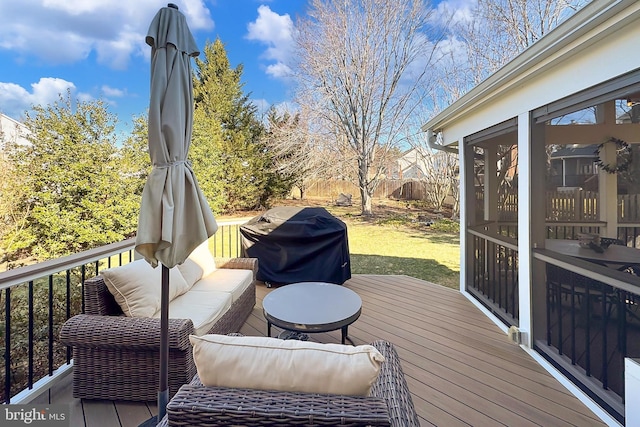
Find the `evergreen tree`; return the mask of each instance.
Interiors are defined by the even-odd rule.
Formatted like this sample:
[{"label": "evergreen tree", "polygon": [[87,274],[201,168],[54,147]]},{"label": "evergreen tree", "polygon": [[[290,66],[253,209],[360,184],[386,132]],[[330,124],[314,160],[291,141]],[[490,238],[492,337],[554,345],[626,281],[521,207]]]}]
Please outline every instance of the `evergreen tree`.
[{"label": "evergreen tree", "polygon": [[242,65],[231,68],[223,43],[218,39],[213,43],[205,44],[203,59],[196,59],[194,82],[194,97],[195,101],[194,128],[190,156],[199,183],[215,212],[255,209],[266,204],[271,194],[269,188],[272,167],[260,138],[265,129],[257,118],[257,108],[249,99],[249,95],[243,93],[242,73],[243,69]]},{"label": "evergreen tree", "polygon": [[126,186],[132,192],[137,195],[141,195],[148,176],[152,168],[148,148],[148,117],[144,115],[142,116],[134,117],[133,128],[131,135],[127,138],[120,150],[120,161],[119,165],[121,170],[123,180],[126,181]]},{"label": "evergreen tree", "polygon": [[33,255],[38,260],[63,256],[98,246],[122,240],[135,235],[140,195],[135,193],[140,186],[131,188],[131,174],[124,173],[121,167],[123,159],[116,145],[115,128],[117,120],[108,110],[102,101],[79,102],[74,106],[69,91],[65,97],[61,96],[52,106],[33,106],[33,113],[27,113],[25,124],[30,130],[29,144],[23,145],[14,144],[9,150],[9,156],[19,181],[21,198],[16,202],[26,217],[25,226],[14,230],[6,235],[3,244],[9,258],[14,260]]}]

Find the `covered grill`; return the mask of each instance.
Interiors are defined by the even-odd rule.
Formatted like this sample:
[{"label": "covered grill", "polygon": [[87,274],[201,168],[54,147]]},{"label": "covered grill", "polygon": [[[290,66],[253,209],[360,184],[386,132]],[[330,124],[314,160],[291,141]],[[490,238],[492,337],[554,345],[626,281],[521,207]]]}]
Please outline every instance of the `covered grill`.
[{"label": "covered grill", "polygon": [[346,224],[333,216],[325,208],[275,207],[252,219],[240,227],[243,256],[258,258],[259,262],[257,279],[268,283],[287,284],[296,282],[313,281],[341,284],[351,277],[350,262]]}]

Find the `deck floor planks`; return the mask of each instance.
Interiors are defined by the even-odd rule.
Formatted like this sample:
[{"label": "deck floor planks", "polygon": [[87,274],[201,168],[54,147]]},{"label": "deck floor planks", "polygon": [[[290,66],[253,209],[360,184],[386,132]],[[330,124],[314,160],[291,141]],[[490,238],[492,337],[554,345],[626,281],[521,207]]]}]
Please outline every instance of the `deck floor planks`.
[{"label": "deck floor planks", "polygon": [[[545,426],[586,425],[593,426],[604,425],[585,406],[569,393],[525,352],[507,339],[506,335],[460,293],[454,290],[407,276],[356,275],[345,284],[363,298],[362,316],[349,328],[349,335],[356,344],[369,343],[376,339],[385,339],[394,343],[402,360],[402,365],[422,425],[453,426],[538,425]],[[132,426],[140,418],[158,413],[155,406],[146,404],[98,401],[73,401],[68,385],[66,395],[67,402],[83,410],[87,426]],[[260,284],[256,290],[257,303],[240,332],[246,335],[266,335],[266,324],[262,311],[262,298],[273,289]],[[327,333],[310,334],[310,340],[322,342],[340,342],[340,330]],[[281,330],[273,326],[272,335],[276,336]]]},{"label": "deck floor planks", "polygon": [[[506,337],[495,325],[491,324],[494,329],[494,340],[485,340],[496,344],[495,352],[478,352],[478,343],[468,339],[457,341],[450,347],[446,347],[432,360],[430,351],[434,347],[434,339],[429,340],[419,349],[412,351],[419,354],[418,358],[425,358],[437,363],[430,368],[437,367],[439,375],[457,385],[466,382],[467,387],[478,389],[478,385],[482,386],[481,395],[493,394],[491,399],[513,411],[520,406],[520,413],[524,415],[531,412],[532,406],[540,411],[542,425],[582,425],[601,422],[590,413],[586,415],[574,412],[577,400],[563,388],[522,350],[517,346],[509,342]],[[401,324],[392,324],[391,315],[385,318],[385,310],[378,309],[373,311],[379,314],[378,327],[385,327],[388,323],[396,335],[396,342],[400,342],[397,337],[405,338],[406,330]],[[474,355],[474,359],[467,359],[459,362],[458,371],[450,370],[451,366],[462,350]],[[426,330],[412,330],[405,342],[409,342],[414,336],[421,340],[430,332]],[[482,318],[487,318],[460,294],[455,292],[468,305],[466,311],[475,313]],[[482,374],[478,367],[479,362],[493,370],[491,375],[484,374],[483,381],[486,386],[479,381]],[[481,318],[465,324],[464,328],[475,330],[477,324],[483,323]],[[497,352],[507,354],[498,359],[486,358]],[[530,370],[533,378],[529,379],[522,377],[523,367],[525,372]],[[406,310],[393,310],[393,316],[397,316]],[[544,414],[550,410],[555,416],[550,419]],[[404,288],[401,292],[393,292],[399,295],[407,295]],[[435,322],[428,326],[442,327]],[[412,361],[412,357],[406,357],[406,361]],[[523,406],[522,401],[529,403]],[[359,289],[363,295],[368,295]],[[550,424],[554,419],[556,424]],[[444,321],[451,322],[451,318]]]},{"label": "deck floor planks", "polygon": [[114,404],[119,419],[121,423],[122,427],[137,427],[141,424],[157,414],[157,410],[153,414],[148,405],[143,405],[136,403],[120,401],[116,401]]}]

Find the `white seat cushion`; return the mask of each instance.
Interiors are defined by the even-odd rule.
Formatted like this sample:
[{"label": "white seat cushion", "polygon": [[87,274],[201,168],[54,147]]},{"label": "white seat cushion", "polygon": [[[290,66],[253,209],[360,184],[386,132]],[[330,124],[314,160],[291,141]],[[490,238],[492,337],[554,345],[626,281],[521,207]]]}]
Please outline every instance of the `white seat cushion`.
[{"label": "white seat cushion", "polygon": [[[150,317],[160,309],[161,285],[162,270],[160,266],[153,268],[144,258],[125,265],[105,270],[100,273],[103,278],[108,289],[127,317]],[[171,300],[190,289],[178,269],[175,267],[170,269],[169,282],[169,299]]]},{"label": "white seat cushion", "polygon": [[[208,291],[200,291],[188,290],[190,291],[172,300],[169,305],[169,318],[182,319],[191,319],[194,325],[195,335],[202,335],[207,333],[213,326],[216,321],[230,308],[232,301],[231,294],[226,292]],[[160,318],[160,312],[158,311],[152,316],[156,318]]]},{"label": "white seat cushion", "polygon": [[252,282],[253,278],[253,274],[251,270],[233,269],[216,269],[215,271],[199,280],[191,289],[193,291],[197,290],[206,291],[218,291],[231,293],[233,303],[237,300]]},{"label": "white seat cushion", "polygon": [[337,344],[324,344],[306,341],[286,340],[265,337],[233,336],[211,334],[198,337],[191,335],[190,341],[194,348],[194,359],[200,379],[205,386],[214,386],[268,390],[349,395],[369,395],[372,384],[376,381],[384,356],[372,345],[353,346]]},{"label": "white seat cushion", "polygon": [[198,246],[189,256],[184,263],[177,266],[189,287],[193,286],[200,279],[209,275],[216,269],[215,260],[209,249],[209,245],[208,240]]}]

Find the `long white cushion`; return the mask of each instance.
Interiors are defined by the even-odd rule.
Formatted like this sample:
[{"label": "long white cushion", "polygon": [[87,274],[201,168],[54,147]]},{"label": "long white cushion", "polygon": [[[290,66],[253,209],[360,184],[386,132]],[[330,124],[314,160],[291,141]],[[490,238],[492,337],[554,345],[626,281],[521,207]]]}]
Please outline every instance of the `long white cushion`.
[{"label": "long white cushion", "polygon": [[[105,270],[101,272],[107,287],[127,317],[150,317],[160,309],[162,270],[160,266],[154,268],[142,258],[125,265]],[[169,299],[171,300],[185,292],[189,289],[179,270],[175,267],[170,269],[169,282]]]},{"label": "long white cushion", "polygon": [[[198,291],[190,290],[184,294],[179,296],[170,302],[169,307],[169,318],[184,319],[191,319],[194,325],[195,335],[202,335],[207,333],[212,328],[214,324],[231,306],[232,300],[230,293],[213,291]],[[160,310],[151,317],[160,318]]]},{"label": "long white cushion", "polygon": [[210,274],[201,278],[191,289],[193,291],[216,291],[227,292],[232,295],[232,301],[234,302],[238,299],[251,283],[253,279],[253,272],[250,270],[236,269],[217,269]]},{"label": "long white cushion", "polygon": [[178,266],[179,269],[189,287],[193,286],[200,279],[209,275],[216,269],[214,257],[212,255],[209,249],[207,240],[198,246],[189,256],[184,263]]},{"label": "long white cushion", "polygon": [[190,341],[194,349],[194,359],[200,379],[205,386],[213,386],[347,395],[368,395],[378,375],[384,356],[371,345],[352,346],[337,344],[324,344],[306,341],[286,340],[265,337],[231,336],[210,334],[199,337],[191,335]]}]

